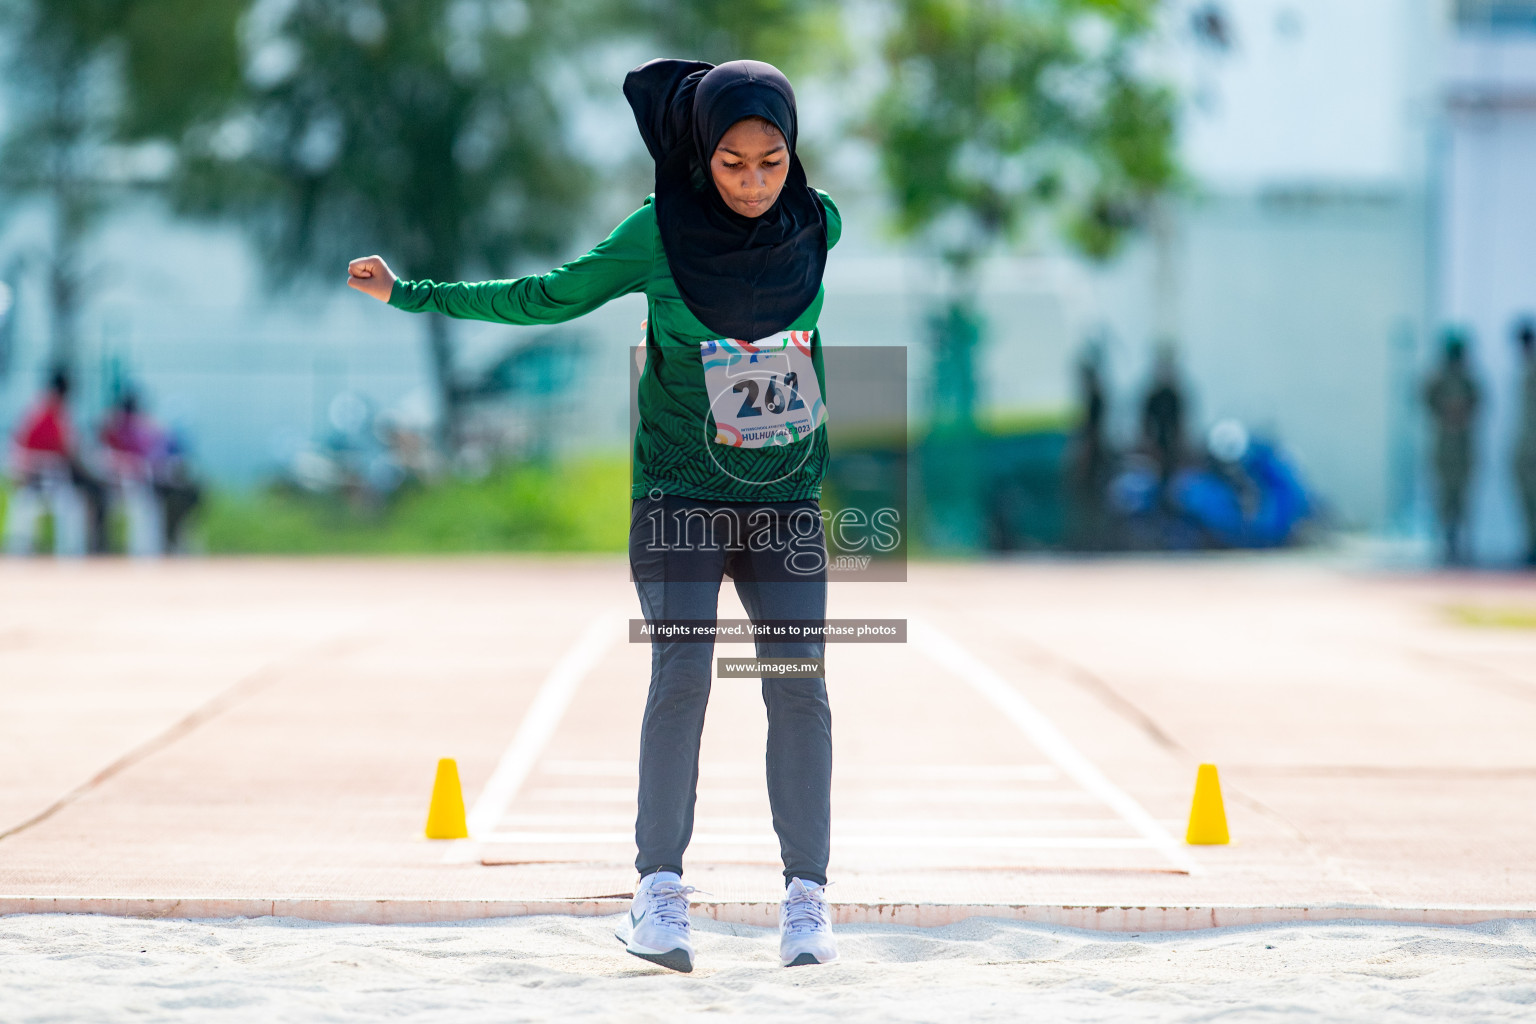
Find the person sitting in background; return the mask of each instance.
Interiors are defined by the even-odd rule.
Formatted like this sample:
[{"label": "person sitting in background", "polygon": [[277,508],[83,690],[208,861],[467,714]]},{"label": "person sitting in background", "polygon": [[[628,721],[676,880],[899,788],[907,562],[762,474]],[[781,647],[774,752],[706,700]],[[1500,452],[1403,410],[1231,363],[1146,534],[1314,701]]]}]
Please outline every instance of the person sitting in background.
[{"label": "person sitting in background", "polygon": [[163,549],[169,553],[185,550],[186,545],[184,531],[191,514],[201,504],[202,490],[192,470],[186,441],[176,429],[159,432],[159,441],[152,458],[153,485],[162,505],[164,534]]},{"label": "person sitting in background", "polygon": [[114,467],[127,472],[139,473],[147,470],[150,455],[156,443],[158,432],[151,421],[141,412],[137,393],[127,390],[113,408],[99,431],[101,441],[106,447]]},{"label": "person sitting in background", "polygon": [[1446,564],[1464,565],[1468,559],[1465,519],[1467,497],[1474,460],[1473,427],[1480,400],[1480,389],[1467,367],[1465,334],[1454,330],[1446,333],[1443,362],[1426,383],[1425,402],[1434,426],[1433,459],[1437,485],[1437,506],[1444,537]]},{"label": "person sitting in background", "polygon": [[100,428],[99,437],[106,454],[108,471],[112,483],[121,493],[127,524],[127,554],[140,557],[154,557],[162,552],[164,536],[163,515],[155,486],[153,461],[156,453],[162,444],[161,433],[141,411],[138,396],[131,390],[124,393]]},{"label": "person sitting in background", "polygon": [[103,537],[100,486],[80,461],[67,405],[72,382],[66,372],[55,371],[41,400],[22,419],[14,435],[11,462],[16,489],[11,498],[6,522],[6,550],[13,554],[32,554],[37,524],[45,509],[52,513],[55,554],[62,556],[78,556],[99,548]]},{"label": "person sitting in background", "polygon": [[185,440],[176,430],[164,428],[143,412],[139,396],[131,391],[125,393],[101,428],[100,438],[108,453],[115,479],[123,486],[129,514],[129,549],[131,554],[154,554],[177,551],[184,547],[184,528],[191,514],[201,502],[202,490],[193,473]]}]

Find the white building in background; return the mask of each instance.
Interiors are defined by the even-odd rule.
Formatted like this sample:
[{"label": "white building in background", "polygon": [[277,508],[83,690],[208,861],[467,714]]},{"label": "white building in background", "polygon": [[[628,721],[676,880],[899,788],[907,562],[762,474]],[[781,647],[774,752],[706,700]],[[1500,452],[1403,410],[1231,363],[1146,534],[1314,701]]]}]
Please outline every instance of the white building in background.
[{"label": "white building in background", "polygon": [[[1063,254],[997,260],[988,268],[982,294],[991,340],[980,367],[981,401],[993,415],[1066,408],[1073,402],[1071,364],[1089,336],[1106,333],[1115,434],[1130,443],[1155,347],[1165,338],[1176,345],[1193,401],[1190,425],[1195,432],[1231,416],[1286,445],[1343,526],[1378,531],[1409,528],[1418,470],[1413,439],[1417,410],[1410,408],[1433,315],[1428,303],[1429,139],[1435,118],[1434,50],[1442,22],[1425,0],[1179,0],[1169,6],[1166,68],[1189,99],[1182,124],[1182,160],[1193,182],[1188,196],[1174,203],[1160,238],[1141,238],[1107,268],[1093,268]],[[872,242],[856,228],[851,246],[831,261],[826,317],[834,340],[866,333],[922,346],[922,315],[937,300],[928,267]],[[926,383],[913,383],[918,416]]]},{"label": "white building in background", "polygon": [[[983,404],[995,414],[1065,410],[1073,402],[1071,364],[1087,335],[1106,328],[1117,433],[1128,440],[1154,345],[1163,335],[1176,340],[1194,401],[1193,428],[1232,416],[1284,443],[1345,526],[1429,536],[1418,391],[1440,323],[1467,322],[1476,330],[1475,359],[1490,393],[1473,527],[1477,549],[1488,559],[1513,554],[1515,522],[1506,467],[1513,384],[1508,322],[1536,300],[1536,54],[1536,0],[1172,0],[1168,62],[1190,100],[1183,126],[1183,157],[1195,185],[1159,239],[1141,239],[1107,269],[1052,254],[999,260],[987,268],[982,295],[991,330],[980,371]],[[89,393],[97,396],[114,362],[144,384],[154,409],[185,423],[210,474],[229,482],[252,483],[326,429],[331,399],[346,390],[417,417],[432,413],[419,321],[344,290],[340,275],[297,294],[267,295],[248,249],[235,233],[173,222],[153,203],[116,216],[97,247],[102,276],[82,323]],[[823,330],[830,344],[904,344],[913,347],[912,413],[920,420],[925,393],[924,320],[939,299],[931,264],[894,246],[881,229],[873,160],[858,144],[838,144],[835,124],[818,122],[816,89],[803,89],[807,135],[819,136],[824,160],[812,173],[844,209],[846,236],[829,263]],[[629,296],[579,325],[593,352],[574,444],[622,447],[627,429],[625,348],[638,340],[644,301]],[[0,386],[0,424],[11,424],[42,373],[42,298],[34,281],[19,289],[18,349]],[[464,324],[459,336],[474,363],[542,329]],[[42,235],[39,222],[20,216],[0,236],[0,265]],[[612,200],[569,254],[579,255],[641,196]],[[630,135],[615,83],[615,113],[602,130]],[[1202,30],[1214,13],[1224,28],[1217,38]]]},{"label": "white building in background", "polygon": [[1438,336],[1446,325],[1467,325],[1473,332],[1472,360],[1486,392],[1471,513],[1473,550],[1485,562],[1512,561],[1522,547],[1510,465],[1518,381],[1511,327],[1518,317],[1536,314],[1536,0],[1230,0],[1235,44],[1229,56],[1208,52],[1192,65],[1197,83],[1208,82],[1215,102],[1205,111],[1199,83],[1184,142],[1189,163],[1212,197],[1185,210],[1179,238],[1177,320],[1206,418],[1230,413],[1275,427],[1347,523],[1427,535],[1431,526],[1420,383],[1439,352]]},{"label": "white building in background", "polygon": [[1093,269],[1061,256],[997,263],[987,289],[994,339],[982,377],[985,401],[997,410],[1070,401],[1069,362],[1089,332],[1107,325],[1115,421],[1120,440],[1130,441],[1154,350],[1164,337],[1176,344],[1194,403],[1194,430],[1231,416],[1284,443],[1342,526],[1404,536],[1433,536],[1421,388],[1447,324],[1469,325],[1475,333],[1473,360],[1487,391],[1472,512],[1473,547],[1481,561],[1505,562],[1519,554],[1520,537],[1510,467],[1517,382],[1511,326],[1520,315],[1536,315],[1536,0],[1180,0],[1169,8],[1169,66],[1189,100],[1182,126],[1182,156],[1195,187],[1175,208],[1161,239],[1142,238],[1110,267]]},{"label": "white building in background", "polygon": [[[1123,390],[1139,388],[1158,336],[1169,335],[1178,347],[1194,399],[1196,429],[1231,416],[1285,444],[1341,525],[1380,531],[1409,525],[1417,471],[1411,402],[1432,315],[1427,303],[1428,139],[1433,122],[1435,14],[1418,0],[1227,0],[1182,4],[1175,64],[1189,99],[1181,143],[1196,194],[1180,203],[1161,254],[1151,241],[1099,280],[1110,322],[1130,349],[1117,374]],[[1226,30],[1219,39],[1195,30],[1215,13]]]},{"label": "white building in background", "polygon": [[1346,523],[1402,533],[1431,534],[1421,381],[1440,351],[1439,334],[1449,324],[1472,328],[1472,361],[1486,392],[1471,513],[1473,550],[1482,562],[1512,561],[1523,546],[1510,466],[1518,379],[1511,329],[1518,317],[1536,315],[1536,0],[1229,0],[1234,44],[1229,52],[1194,52],[1194,107],[1184,137],[1186,159],[1210,197],[1185,207],[1176,244],[1177,323],[1205,420],[1229,414],[1274,427]]},{"label": "white building in background", "polygon": [[1518,361],[1511,327],[1522,317],[1536,317],[1536,0],[1463,0],[1458,6],[1458,29],[1446,42],[1441,64],[1443,117],[1437,143],[1435,306],[1442,320],[1468,326],[1473,333],[1472,362],[1485,388],[1484,412],[1480,425],[1476,487],[1472,498],[1473,548],[1483,560],[1510,560],[1522,553],[1524,540],[1511,472],[1512,446],[1517,425]]}]

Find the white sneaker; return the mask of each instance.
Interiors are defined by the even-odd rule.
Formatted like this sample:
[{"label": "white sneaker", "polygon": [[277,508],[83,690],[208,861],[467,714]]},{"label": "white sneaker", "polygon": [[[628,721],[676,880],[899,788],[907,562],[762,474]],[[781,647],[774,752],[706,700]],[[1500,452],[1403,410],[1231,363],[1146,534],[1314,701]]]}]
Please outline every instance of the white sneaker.
[{"label": "white sneaker", "polygon": [[614,934],[625,945],[628,952],[643,959],[683,973],[692,972],[694,952],[690,937],[689,896],[697,889],[682,884],[679,876],[672,872],[653,872],[641,880],[627,916]]},{"label": "white sneaker", "polygon": [[825,963],[837,959],[836,945],[831,930],[829,909],[824,896],[825,886],[807,882],[795,877],[789,884],[780,912],[781,962],[786,967]]}]

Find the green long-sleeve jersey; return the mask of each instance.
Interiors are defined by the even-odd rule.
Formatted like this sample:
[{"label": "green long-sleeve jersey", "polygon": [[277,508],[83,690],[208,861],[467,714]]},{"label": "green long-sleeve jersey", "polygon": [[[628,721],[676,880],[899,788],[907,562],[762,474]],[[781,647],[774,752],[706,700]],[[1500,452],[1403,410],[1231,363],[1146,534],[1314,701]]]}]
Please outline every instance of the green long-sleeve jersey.
[{"label": "green long-sleeve jersey", "polygon": [[[827,432],[824,426],[826,386],[817,320],[823,303],[823,291],[787,330],[797,333],[795,343],[815,367],[815,393],[820,399],[810,431],[792,431],[760,447],[740,446],[742,434],[730,425],[737,410],[760,418],[765,402],[770,412],[800,401],[793,374],[788,374],[790,389],[752,386],[748,395],[739,382],[732,396],[716,386],[713,404],[706,380],[706,357],[721,340],[695,317],[680,297],[662,246],[651,197],[588,254],[545,274],[477,284],[397,280],[389,304],[411,312],[435,311],[453,317],[522,325],[559,323],[579,317],[620,296],[641,291],[647,296],[646,361],[638,386],[639,425],[633,444],[632,498],[658,492],[705,500],[763,502],[819,498],[828,458]],[[840,236],[841,218],[829,196],[819,193],[826,211],[829,249]],[[724,348],[751,353],[754,348],[728,343]]]}]

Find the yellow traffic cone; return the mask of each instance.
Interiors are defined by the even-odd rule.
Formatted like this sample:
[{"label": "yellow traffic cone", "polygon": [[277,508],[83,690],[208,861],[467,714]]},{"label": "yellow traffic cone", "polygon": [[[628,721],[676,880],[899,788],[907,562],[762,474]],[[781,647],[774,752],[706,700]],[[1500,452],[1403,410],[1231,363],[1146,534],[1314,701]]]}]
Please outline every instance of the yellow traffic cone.
[{"label": "yellow traffic cone", "polygon": [[1186,843],[1196,845],[1220,845],[1229,843],[1229,836],[1217,769],[1214,764],[1201,764],[1198,769],[1196,784],[1186,836]]},{"label": "yellow traffic cone", "polygon": [[442,758],[438,764],[425,831],[426,837],[430,839],[455,839],[468,838],[465,810],[459,777],[455,759]]}]

